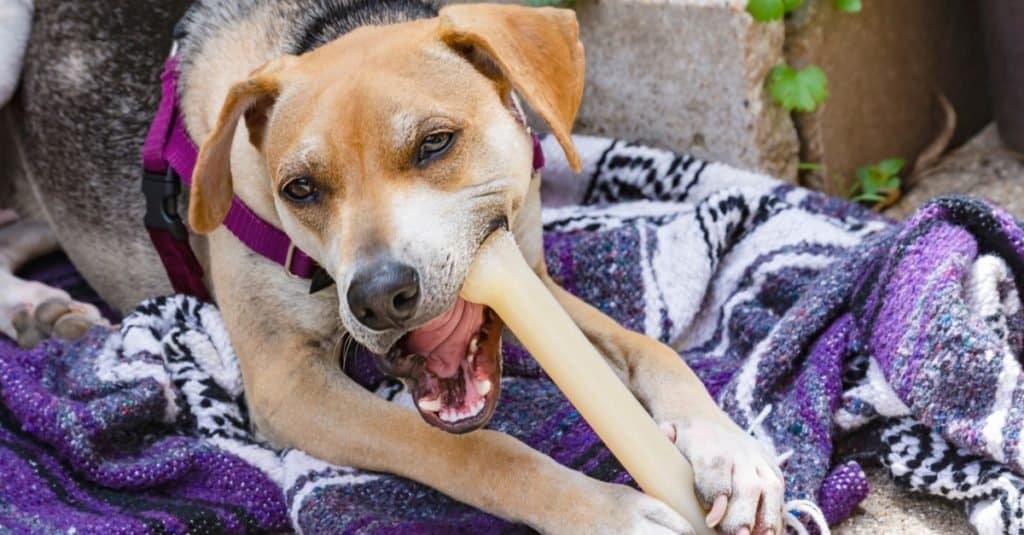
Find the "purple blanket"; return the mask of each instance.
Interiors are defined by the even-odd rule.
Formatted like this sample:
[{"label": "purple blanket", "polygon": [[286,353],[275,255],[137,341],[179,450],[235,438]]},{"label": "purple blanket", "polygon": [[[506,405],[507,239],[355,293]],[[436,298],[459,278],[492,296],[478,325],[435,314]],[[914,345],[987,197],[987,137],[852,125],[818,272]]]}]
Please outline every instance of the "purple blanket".
[{"label": "purple blanket", "polygon": [[[1010,216],[987,204],[969,199],[938,199],[906,223],[898,226],[856,206],[721,165],[619,141],[578,137],[585,162],[583,176],[571,177],[551,140],[545,140],[545,224],[548,267],[564,286],[627,325],[677,347],[729,414],[784,460],[788,498],[818,502],[831,524],[843,520],[867,494],[867,481],[857,462],[834,458],[834,444],[850,431],[869,427],[878,431],[870,449],[907,488],[963,501],[974,526],[983,534],[1021,530],[1022,450],[1017,439],[1024,420],[1024,393],[1018,356],[1024,348],[1024,315],[1016,288],[1024,273],[1024,231]],[[510,533],[527,531],[398,477],[325,464],[297,450],[274,451],[250,433],[237,364],[216,308],[177,295],[144,303],[113,332],[97,328],[79,343],[48,342],[27,352],[0,338],[0,525],[15,532],[234,533],[295,529],[307,533]],[[605,480],[630,483],[629,477],[523,349],[506,341],[502,401],[491,427],[513,434],[562,463]],[[349,358],[346,370],[353,379],[394,403],[411,403],[401,384],[380,376],[367,354]],[[33,270],[33,276],[67,287],[81,283],[63,263]]]}]

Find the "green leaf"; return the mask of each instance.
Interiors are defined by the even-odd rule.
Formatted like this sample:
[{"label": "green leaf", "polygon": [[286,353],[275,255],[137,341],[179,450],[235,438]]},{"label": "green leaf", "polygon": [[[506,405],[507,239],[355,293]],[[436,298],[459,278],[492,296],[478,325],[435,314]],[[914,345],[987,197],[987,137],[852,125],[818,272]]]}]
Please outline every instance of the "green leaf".
[{"label": "green leaf", "polygon": [[905,159],[893,157],[884,159],[873,165],[860,166],[856,171],[857,182],[851,194],[861,193],[851,198],[856,201],[881,202],[894,192],[898,192],[901,186],[901,179],[898,175],[902,171],[905,164]]},{"label": "green leaf", "polygon": [[764,22],[781,19],[786,12],[786,2],[783,0],[749,0],[746,9],[754,19],[760,22]]},{"label": "green leaf", "polygon": [[780,64],[772,69],[768,78],[768,89],[774,100],[788,110],[795,110],[803,112],[812,111],[828,97],[826,74],[819,68],[812,65],[798,71],[786,64]]},{"label": "green leaf", "polygon": [[901,158],[895,157],[885,159],[876,164],[877,169],[886,176],[895,176],[902,170],[905,164],[905,160]]},{"label": "green leaf", "polygon": [[754,19],[760,22],[766,22],[783,18],[784,15],[800,7],[804,2],[804,0],[748,0],[747,9]]},{"label": "green leaf", "polygon": [[804,0],[783,0],[784,4],[785,12],[789,13],[803,5]]},{"label": "green leaf", "polygon": [[866,183],[870,181],[870,176],[871,166],[861,166],[856,171],[856,177],[861,184]]},{"label": "green leaf", "polygon": [[862,4],[861,0],[835,0],[835,5],[837,9],[844,12],[853,13],[860,12],[862,9]]},{"label": "green leaf", "polygon": [[821,170],[823,168],[822,164],[818,163],[808,162],[801,162],[797,165],[798,170],[817,171]]},{"label": "green leaf", "polygon": [[864,193],[851,198],[857,202],[861,202],[865,201],[878,202],[885,200],[885,196],[880,195],[876,193]]}]

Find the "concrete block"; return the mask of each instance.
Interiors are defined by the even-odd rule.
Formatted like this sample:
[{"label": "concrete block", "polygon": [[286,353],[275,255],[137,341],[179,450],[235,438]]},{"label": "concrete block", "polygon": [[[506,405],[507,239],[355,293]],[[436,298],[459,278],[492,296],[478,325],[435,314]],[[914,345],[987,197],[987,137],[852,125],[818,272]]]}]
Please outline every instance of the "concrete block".
[{"label": "concrete block", "polygon": [[698,156],[786,178],[795,176],[798,148],[796,133],[788,113],[772,103],[764,87],[764,79],[772,67],[781,62],[784,31],[782,23],[757,23],[745,11],[746,0],[673,0],[660,2],[637,0],[579,0],[576,5],[588,63],[587,82],[577,130],[584,133],[621,137],[667,148],[692,152]]},{"label": "concrete block", "polygon": [[[675,150],[688,151],[698,156],[795,180],[798,151],[797,135],[789,114],[772,103],[764,88],[764,79],[772,67],[783,61],[782,50],[785,30],[782,22],[756,23],[745,11],[746,0],[576,0],[575,5],[587,58],[587,73],[584,97],[575,131],[582,133],[618,137]],[[516,0],[502,0],[506,3],[521,3]]]}]

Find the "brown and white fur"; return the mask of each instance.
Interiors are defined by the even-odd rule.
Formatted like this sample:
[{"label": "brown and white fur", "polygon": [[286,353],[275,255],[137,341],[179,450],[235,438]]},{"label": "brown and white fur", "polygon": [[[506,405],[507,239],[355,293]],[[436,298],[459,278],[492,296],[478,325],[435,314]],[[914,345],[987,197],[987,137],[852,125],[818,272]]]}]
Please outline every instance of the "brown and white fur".
[{"label": "brown and white fur", "polygon": [[[697,378],[671,348],[623,327],[552,283],[543,264],[538,181],[531,179],[531,140],[515,111],[514,92],[545,121],[573,165],[579,165],[570,134],[582,93],[585,64],[574,13],[566,10],[489,5],[451,5],[432,17],[433,6],[410,0],[359,2],[347,0],[210,0],[194,6],[187,20],[179,91],[189,134],[202,143],[188,210],[194,243],[240,359],[249,407],[258,430],[278,446],[299,448],[330,462],[397,474],[425,483],[465,503],[551,533],[686,533],[686,521],[665,505],[628,487],[600,482],[566,468],[511,437],[482,427],[493,410],[498,388],[483,395],[488,408],[469,422],[445,422],[380,400],[348,379],[338,367],[337,341],[348,335],[379,355],[381,367],[424,389],[424,357],[400,351],[411,334],[452,308],[476,247],[496,225],[509,224],[526,256],[559,301],[694,466],[698,496],[709,510],[709,522],[728,534],[781,533],[783,484],[776,462],[717,407]],[[161,44],[159,28],[184,10],[173,2],[140,1],[131,11],[94,0],[36,2],[38,23],[30,44],[25,83],[15,115],[25,171],[18,174],[19,198],[33,197],[52,234],[31,217],[0,229],[9,259],[0,271],[0,325],[8,334],[50,333],[65,315],[75,320],[58,334],[75,335],[78,323],[95,319],[95,312],[13,277],[13,265],[60,243],[91,284],[122,311],[149,297],[170,292],[166,277],[141,225],[142,199],[137,190],[138,146],[155,103]],[[337,287],[310,295],[308,282],[289,277],[280,266],[252,252],[221,225],[233,194],[282,230],[334,278]],[[393,281],[364,278],[394,263],[413,269],[414,290],[400,312],[352,297],[365,287],[393,289]],[[494,332],[480,357],[488,363],[475,371],[492,379],[501,369]],[[356,7],[370,11],[347,18]],[[390,321],[373,322],[373,311]],[[305,26],[301,39],[290,30]],[[90,40],[101,29],[108,38]]]}]

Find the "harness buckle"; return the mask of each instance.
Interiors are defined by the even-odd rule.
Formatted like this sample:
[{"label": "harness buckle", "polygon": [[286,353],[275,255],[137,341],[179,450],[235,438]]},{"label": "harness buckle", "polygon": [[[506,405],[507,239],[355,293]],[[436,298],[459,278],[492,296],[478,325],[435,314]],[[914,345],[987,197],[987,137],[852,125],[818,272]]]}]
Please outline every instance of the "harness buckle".
[{"label": "harness buckle", "polygon": [[181,181],[177,174],[169,166],[165,173],[151,173],[144,170],[142,175],[141,188],[146,200],[146,210],[144,218],[144,223],[148,228],[168,231],[177,241],[184,241],[188,239],[188,231],[178,212],[178,200],[181,193]]}]

